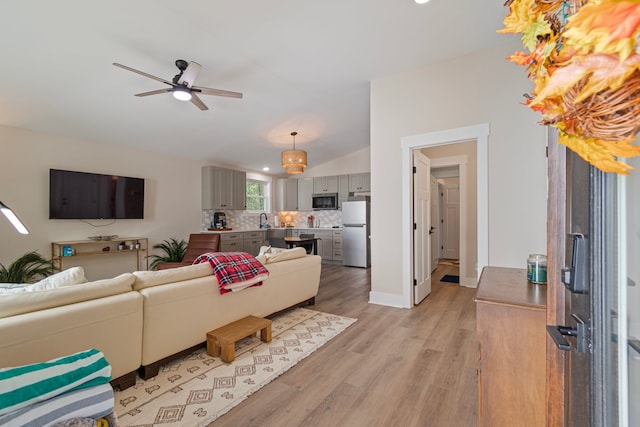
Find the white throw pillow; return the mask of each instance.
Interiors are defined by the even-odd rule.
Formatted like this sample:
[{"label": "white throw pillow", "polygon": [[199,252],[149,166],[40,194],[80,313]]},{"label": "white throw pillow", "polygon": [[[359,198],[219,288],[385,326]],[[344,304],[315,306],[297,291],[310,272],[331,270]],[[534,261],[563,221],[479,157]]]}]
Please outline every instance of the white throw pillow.
[{"label": "white throw pillow", "polygon": [[31,285],[26,285],[27,291],[38,291],[85,283],[87,282],[83,267],[77,266],[62,271],[47,277]]},{"label": "white throw pillow", "polygon": [[300,258],[307,256],[306,250],[300,246],[295,248],[287,249],[283,249],[276,252],[269,253],[264,255],[264,263],[261,259],[260,261],[263,265],[273,263]]},{"label": "white throw pillow", "polygon": [[267,253],[270,253],[272,249],[271,246],[261,246],[259,251],[258,256],[261,256]]}]

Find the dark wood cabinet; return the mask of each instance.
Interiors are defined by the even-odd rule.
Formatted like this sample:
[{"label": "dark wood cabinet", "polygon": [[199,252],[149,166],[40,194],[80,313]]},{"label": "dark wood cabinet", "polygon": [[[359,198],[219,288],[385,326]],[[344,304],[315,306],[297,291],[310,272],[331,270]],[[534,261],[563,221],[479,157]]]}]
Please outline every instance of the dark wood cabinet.
[{"label": "dark wood cabinet", "polygon": [[545,426],[546,420],[545,388],[546,322],[546,286],[527,283],[525,269],[485,267],[481,276],[476,296],[477,320],[477,336],[480,346],[478,378],[479,412],[478,425],[487,427],[518,426]]}]

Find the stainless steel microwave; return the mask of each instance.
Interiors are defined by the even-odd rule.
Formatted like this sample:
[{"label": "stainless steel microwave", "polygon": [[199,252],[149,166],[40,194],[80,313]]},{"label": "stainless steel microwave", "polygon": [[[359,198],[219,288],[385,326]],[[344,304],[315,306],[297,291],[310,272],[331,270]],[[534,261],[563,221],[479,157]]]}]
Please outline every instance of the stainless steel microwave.
[{"label": "stainless steel microwave", "polygon": [[338,193],[323,193],[321,194],[312,194],[312,206],[313,210],[327,210],[338,209]]}]

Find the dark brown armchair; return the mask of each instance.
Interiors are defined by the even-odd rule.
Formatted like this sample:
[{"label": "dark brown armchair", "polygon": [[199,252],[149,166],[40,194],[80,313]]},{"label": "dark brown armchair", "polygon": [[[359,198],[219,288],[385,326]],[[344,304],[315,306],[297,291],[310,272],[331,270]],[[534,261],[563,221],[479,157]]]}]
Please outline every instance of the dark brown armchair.
[{"label": "dark brown armchair", "polygon": [[196,258],[203,253],[212,252],[218,252],[220,245],[220,234],[206,233],[199,234],[191,234],[187,245],[185,254],[181,262],[167,262],[159,263],[156,267],[157,270],[161,270],[191,265]]}]

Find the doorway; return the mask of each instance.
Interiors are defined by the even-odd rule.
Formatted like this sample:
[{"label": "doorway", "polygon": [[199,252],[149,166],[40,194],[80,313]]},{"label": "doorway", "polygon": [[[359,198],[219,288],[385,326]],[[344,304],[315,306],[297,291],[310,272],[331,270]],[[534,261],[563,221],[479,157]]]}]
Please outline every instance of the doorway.
[{"label": "doorway", "polygon": [[[474,272],[470,272],[474,280],[474,286],[483,267],[488,265],[488,146],[489,125],[487,123],[478,125],[441,131],[406,137],[401,139],[403,180],[402,191],[402,237],[403,245],[402,249],[403,257],[403,306],[407,308],[414,306],[413,284],[414,259],[413,252],[414,243],[413,234],[413,202],[412,179],[413,173],[412,164],[413,150],[471,141],[475,141],[476,145],[477,165],[476,187],[477,191],[477,210],[477,261]],[[461,206],[461,215],[465,211]]]}]

